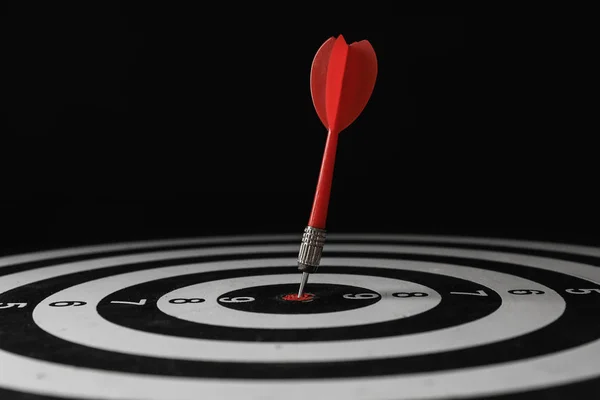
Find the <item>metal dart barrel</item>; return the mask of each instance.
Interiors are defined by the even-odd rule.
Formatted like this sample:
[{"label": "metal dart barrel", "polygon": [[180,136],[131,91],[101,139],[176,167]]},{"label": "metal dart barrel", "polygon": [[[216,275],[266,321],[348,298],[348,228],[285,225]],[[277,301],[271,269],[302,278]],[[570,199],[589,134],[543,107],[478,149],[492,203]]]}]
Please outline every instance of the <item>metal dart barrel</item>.
[{"label": "metal dart barrel", "polygon": [[326,236],[326,232],[325,230],[307,226],[304,231],[298,256],[298,270],[302,272],[301,284],[298,293],[298,297],[302,296],[306,284],[310,273],[316,272],[320,264],[321,259]]},{"label": "metal dart barrel", "polygon": [[304,231],[298,256],[298,268],[300,272],[312,273],[316,271],[320,264],[320,262],[326,237],[326,231],[324,230],[307,226]]}]

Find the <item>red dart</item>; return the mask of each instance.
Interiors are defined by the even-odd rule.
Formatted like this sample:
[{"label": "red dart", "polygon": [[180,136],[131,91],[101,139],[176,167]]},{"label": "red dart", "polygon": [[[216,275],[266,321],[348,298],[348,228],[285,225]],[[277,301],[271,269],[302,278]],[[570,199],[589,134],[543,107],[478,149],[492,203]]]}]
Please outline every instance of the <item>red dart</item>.
[{"label": "red dart", "polygon": [[356,120],[365,107],[374,89],[378,67],[375,51],[367,40],[347,44],[343,36],[339,34],[337,38],[332,37],[322,44],[314,58],[311,70],[310,85],[313,104],[321,121],[328,131],[327,139],[312,210],[308,225],[305,229],[298,258],[299,269],[303,274],[298,296],[301,296],[309,274],[318,268],[326,235],[325,229],[332,183],[338,138],[340,133]]}]

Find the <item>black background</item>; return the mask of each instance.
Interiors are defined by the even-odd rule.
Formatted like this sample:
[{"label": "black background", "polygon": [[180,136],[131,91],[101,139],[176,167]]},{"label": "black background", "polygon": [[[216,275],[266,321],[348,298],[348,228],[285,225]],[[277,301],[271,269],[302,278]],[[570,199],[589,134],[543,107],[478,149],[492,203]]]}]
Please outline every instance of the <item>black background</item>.
[{"label": "black background", "polygon": [[348,42],[369,39],[378,54],[379,76],[373,95],[363,114],[340,137],[328,225],[329,232],[376,232],[478,235],[572,241],[597,244],[596,148],[593,128],[585,122],[591,110],[587,61],[592,51],[577,45],[587,29],[585,23],[565,17],[527,19],[476,17],[457,15],[403,15],[393,9],[358,9],[354,19],[323,16],[309,6],[245,10],[233,5],[228,13],[182,4],[79,2],[70,4],[14,2],[5,17],[7,37],[4,62],[5,127],[0,148],[3,164],[0,191],[1,243],[2,252],[122,240],[250,233],[301,233],[308,220],[326,134],[314,110],[309,90],[309,70],[315,52],[328,37],[342,33]]}]

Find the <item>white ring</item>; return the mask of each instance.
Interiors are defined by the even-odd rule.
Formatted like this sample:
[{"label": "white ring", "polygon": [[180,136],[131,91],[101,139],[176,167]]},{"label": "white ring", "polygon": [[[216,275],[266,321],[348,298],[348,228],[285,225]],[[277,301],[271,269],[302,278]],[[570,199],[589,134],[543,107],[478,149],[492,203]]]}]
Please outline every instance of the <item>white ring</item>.
[{"label": "white ring", "polygon": [[[489,366],[419,374],[353,379],[294,381],[237,381],[233,380],[162,377],[72,367],[21,356],[0,349],[0,387],[42,394],[69,397],[116,399],[171,399],[176,392],[179,399],[196,399],[200,392],[205,399],[222,399],[284,397],[289,400],[341,398],[350,399],[434,399],[456,397],[486,396],[545,388],[600,376],[600,339],[576,348],[528,359]],[[600,268],[578,263],[545,257],[527,256],[510,252],[454,249],[444,247],[360,245],[347,246],[342,250],[355,252],[380,251],[391,254],[404,252],[434,254],[510,262],[568,274],[596,283],[600,282]],[[510,240],[407,235],[333,235],[329,238],[361,240],[374,243],[384,240],[411,240],[423,243],[443,242],[461,244],[502,246],[555,251],[600,257],[600,249],[574,245]],[[186,239],[179,241],[122,244],[114,246],[98,246],[14,256],[0,259],[0,268],[20,262],[27,262],[67,256],[114,250],[151,248],[162,245],[205,243],[204,239]],[[54,276],[102,267],[99,263],[88,265],[84,262],[36,269],[34,273],[24,272],[5,276],[0,279],[0,293],[16,287]],[[167,255],[159,252],[153,254],[105,258],[105,262],[113,265],[144,259],[148,261]],[[246,238],[246,240],[264,240],[273,243],[299,238],[295,234]],[[203,249],[203,255],[225,252],[234,253],[241,248],[231,249]],[[215,238],[213,243],[226,242],[231,239]],[[244,238],[235,238],[238,243],[245,242]],[[260,245],[250,251],[259,251]]]},{"label": "white ring", "polygon": [[[163,312],[174,317],[193,322],[222,326],[243,328],[300,329],[339,327],[375,323],[408,317],[430,310],[440,303],[442,297],[432,289],[417,283],[382,277],[341,274],[314,274],[310,283],[319,283],[340,284],[365,287],[380,294],[380,300],[370,306],[334,312],[309,314],[275,314],[246,312],[222,306],[217,301],[218,297],[230,291],[256,286],[295,282],[299,279],[297,274],[264,275],[225,279],[201,283],[180,288],[164,295],[157,302],[157,307]],[[401,301],[391,295],[395,292],[425,292],[427,297],[411,299],[410,301]],[[199,297],[200,296],[206,301],[202,303],[173,304],[168,301],[172,299]],[[359,302],[364,300],[349,299],[340,301]]]}]

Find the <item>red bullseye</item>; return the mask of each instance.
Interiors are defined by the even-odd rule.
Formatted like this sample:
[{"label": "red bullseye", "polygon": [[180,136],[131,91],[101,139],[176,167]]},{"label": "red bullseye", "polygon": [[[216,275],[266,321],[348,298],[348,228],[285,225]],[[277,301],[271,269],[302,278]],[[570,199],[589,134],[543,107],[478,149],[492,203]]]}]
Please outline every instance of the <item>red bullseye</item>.
[{"label": "red bullseye", "polygon": [[314,295],[310,293],[303,293],[300,297],[295,293],[291,294],[288,294],[282,297],[284,299],[282,300],[297,302],[304,302],[311,301],[314,299]]}]

